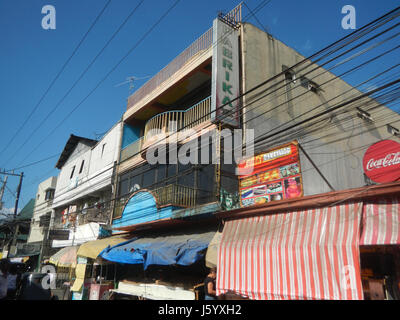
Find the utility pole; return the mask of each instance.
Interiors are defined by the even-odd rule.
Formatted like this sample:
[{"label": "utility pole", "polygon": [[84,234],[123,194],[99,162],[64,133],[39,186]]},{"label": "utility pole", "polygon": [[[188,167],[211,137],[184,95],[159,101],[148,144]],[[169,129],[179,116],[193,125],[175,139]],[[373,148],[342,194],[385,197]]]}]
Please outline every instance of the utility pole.
[{"label": "utility pole", "polygon": [[19,229],[19,224],[16,223],[17,212],[18,208],[19,199],[22,185],[23,175],[23,171],[20,175],[20,179],[19,184],[17,189],[17,193],[16,198],[14,210],[14,222],[15,226],[14,229],[14,233],[10,249],[11,249],[12,246],[15,246]]},{"label": "utility pole", "polygon": [[[0,174],[6,175],[6,177],[9,175],[14,176],[18,176],[21,178],[20,179],[17,191],[17,195],[14,209],[13,222],[15,225],[14,229],[14,233],[11,246],[12,245],[15,245],[16,240],[16,236],[18,232],[19,227],[16,223],[16,217],[17,213],[18,205],[21,189],[23,176],[23,172],[20,173],[22,174],[17,174],[13,172],[15,171],[10,172],[6,172],[3,168],[3,170],[0,170]],[[10,247],[9,246],[7,253],[7,258]],[[3,186],[5,187],[5,183]]]},{"label": "utility pole", "polygon": [[5,188],[7,182],[8,176],[5,176],[2,187],[1,186],[0,195],[0,211],[3,207],[3,203],[2,201],[3,197]]}]

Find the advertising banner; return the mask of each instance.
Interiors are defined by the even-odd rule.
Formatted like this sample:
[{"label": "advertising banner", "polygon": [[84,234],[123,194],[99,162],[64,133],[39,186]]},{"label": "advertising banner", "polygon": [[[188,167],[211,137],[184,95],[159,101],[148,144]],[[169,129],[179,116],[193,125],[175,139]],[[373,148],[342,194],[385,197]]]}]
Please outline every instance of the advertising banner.
[{"label": "advertising banner", "polygon": [[213,45],[212,68],[212,80],[211,117],[212,121],[230,125],[233,127],[239,127],[239,100],[231,101],[239,96],[240,92],[239,81],[239,59],[238,36],[238,31],[236,30],[219,19],[215,19],[213,23]]},{"label": "advertising banner", "polygon": [[383,140],[374,144],[369,147],[364,155],[363,160],[363,166],[365,174],[373,181],[379,183],[395,182],[400,180],[400,143],[390,140]]},{"label": "advertising banner", "polygon": [[303,196],[303,189],[300,162],[299,159],[298,145],[296,141],[290,143],[273,149],[269,151],[255,156],[239,164],[239,172],[244,169],[251,167],[255,168],[251,174],[239,176],[240,190],[240,196],[241,206],[247,206],[259,204],[263,204],[274,201],[299,197]]}]

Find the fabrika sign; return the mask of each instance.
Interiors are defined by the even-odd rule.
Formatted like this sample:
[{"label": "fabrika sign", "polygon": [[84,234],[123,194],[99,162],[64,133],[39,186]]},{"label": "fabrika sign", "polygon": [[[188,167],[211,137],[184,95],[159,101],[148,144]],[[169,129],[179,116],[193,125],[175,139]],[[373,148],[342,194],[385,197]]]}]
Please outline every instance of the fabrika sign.
[{"label": "fabrika sign", "polygon": [[373,181],[379,183],[395,182],[400,180],[400,143],[390,140],[383,140],[372,145],[368,148],[363,158],[363,165],[364,173]]},{"label": "fabrika sign", "polygon": [[240,92],[239,87],[239,66],[238,31],[236,30],[219,19],[215,19],[213,23],[213,45],[212,68],[212,86],[211,117],[212,121],[230,125],[234,127],[239,127],[239,99],[232,101],[238,97]]}]

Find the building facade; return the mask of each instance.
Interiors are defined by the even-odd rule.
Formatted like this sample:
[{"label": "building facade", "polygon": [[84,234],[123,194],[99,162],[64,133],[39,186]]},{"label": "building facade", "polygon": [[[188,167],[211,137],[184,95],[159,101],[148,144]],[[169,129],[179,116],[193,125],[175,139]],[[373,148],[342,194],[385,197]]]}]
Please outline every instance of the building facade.
[{"label": "building facade", "polygon": [[[121,123],[117,122],[99,141],[71,135],[56,165],[60,172],[58,176],[52,207],[54,211],[51,228],[55,235],[52,244],[52,248],[78,245],[87,241],[97,239],[102,231],[101,225],[107,226],[111,217],[112,197],[112,189],[115,166],[117,160],[121,133]],[[57,229],[62,236],[57,239]]]}]

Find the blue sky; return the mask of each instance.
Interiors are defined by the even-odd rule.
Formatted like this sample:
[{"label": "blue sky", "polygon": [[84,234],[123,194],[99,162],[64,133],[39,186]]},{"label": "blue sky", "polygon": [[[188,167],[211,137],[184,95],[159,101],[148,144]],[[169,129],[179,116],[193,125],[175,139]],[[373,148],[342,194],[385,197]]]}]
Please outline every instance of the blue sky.
[{"label": "blue sky", "polygon": [[[140,2],[136,0],[113,0],[67,67],[29,121],[17,135],[13,142],[0,156],[0,168],[10,170],[60,153],[71,133],[93,139],[110,129],[121,117],[126,109],[126,99],[128,95],[128,85],[115,87],[129,76],[144,77],[154,75],[197,38],[212,26],[212,21],[220,11],[227,12],[240,2],[229,0],[181,0],[170,13],[129,56],[74,113],[67,120],[62,121],[71,110],[84,98],[119,60],[147,31],[174,2],[169,0],[145,1],[70,94],[37,132],[33,134],[34,130],[63,96],[129,13]],[[0,56],[0,152],[6,146],[33,109],[55,76],[105,4],[107,0],[86,0],[76,1],[54,0],[0,0],[0,37],[2,41]],[[362,26],[399,5],[396,0],[375,1],[371,0],[329,1],[306,0],[302,1],[292,0],[281,1],[273,0],[256,13],[258,19],[270,33],[288,45],[307,56],[351,32],[341,28],[342,7],[349,3],[356,8],[357,27]],[[59,172],[55,167],[57,156],[39,164],[21,169],[25,174],[19,208],[23,207],[35,195],[38,183]],[[45,30],[41,27],[42,7],[49,4],[56,8],[56,30]],[[6,208],[13,208],[15,199],[12,194],[17,188],[18,179],[10,176],[4,198]],[[250,0],[245,3],[253,10],[263,1]],[[250,17],[245,20],[261,27],[257,21]],[[143,84],[145,80],[138,80],[135,84],[135,90]]]}]

